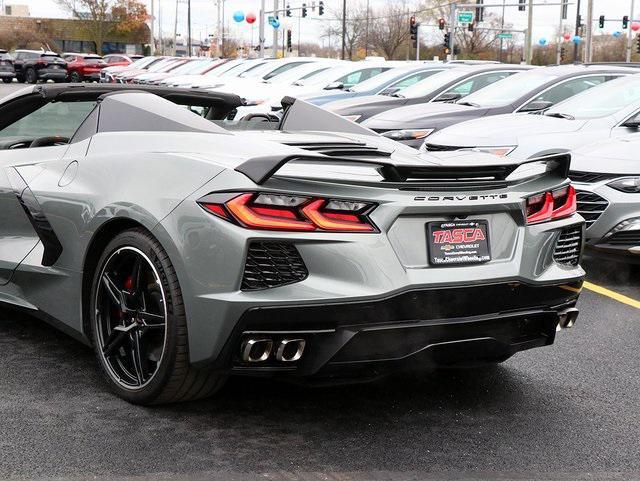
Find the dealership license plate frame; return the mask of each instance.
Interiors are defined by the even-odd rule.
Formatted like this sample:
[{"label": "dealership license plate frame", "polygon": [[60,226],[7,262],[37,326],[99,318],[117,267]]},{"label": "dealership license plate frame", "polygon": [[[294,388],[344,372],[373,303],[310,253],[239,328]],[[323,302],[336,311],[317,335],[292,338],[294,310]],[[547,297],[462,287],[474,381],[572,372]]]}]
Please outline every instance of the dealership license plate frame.
[{"label": "dealership license plate frame", "polygon": [[[450,266],[464,266],[482,264],[491,261],[491,251],[489,225],[488,219],[466,219],[462,220],[434,221],[426,223],[427,247],[428,260],[430,265],[435,267]],[[484,236],[484,240],[470,242],[446,243],[439,245],[435,245],[434,233],[437,229],[451,232],[455,229],[461,228],[479,228]],[[475,258],[465,258],[462,254],[458,256],[453,254],[447,255],[447,251],[467,253],[471,252],[475,254]],[[456,245],[472,245],[476,243],[481,245],[477,248],[472,248],[466,249],[462,248],[456,249]],[[442,259],[457,259],[452,261],[446,261]]]}]

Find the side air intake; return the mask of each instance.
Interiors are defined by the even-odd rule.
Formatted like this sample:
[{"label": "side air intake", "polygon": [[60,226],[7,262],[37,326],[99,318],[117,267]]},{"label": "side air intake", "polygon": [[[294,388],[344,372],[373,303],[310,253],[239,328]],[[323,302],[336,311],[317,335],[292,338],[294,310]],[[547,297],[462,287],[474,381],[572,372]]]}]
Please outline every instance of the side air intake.
[{"label": "side air intake", "polygon": [[281,286],[301,281],[307,278],[308,274],[307,268],[297,249],[293,244],[285,242],[271,242],[255,241],[250,244],[247,255],[241,289],[246,291],[253,290],[259,290]]},{"label": "side air intake", "polygon": [[582,226],[568,228],[562,231],[556,242],[556,246],[554,252],[554,260],[558,263],[571,266],[575,266],[579,264],[582,247]]}]

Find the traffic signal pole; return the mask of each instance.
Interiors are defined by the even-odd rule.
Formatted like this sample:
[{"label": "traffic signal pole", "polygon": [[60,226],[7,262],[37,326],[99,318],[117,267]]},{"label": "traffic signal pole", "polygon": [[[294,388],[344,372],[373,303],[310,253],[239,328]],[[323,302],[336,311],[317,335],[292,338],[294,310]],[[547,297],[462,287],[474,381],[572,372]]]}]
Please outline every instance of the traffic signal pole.
[{"label": "traffic signal pole", "polygon": [[450,55],[449,53],[450,60],[454,60],[454,53],[455,39],[454,41],[456,27],[457,17],[457,4],[453,3],[450,10],[450,21],[449,25],[450,25],[449,47]]},{"label": "traffic signal pole", "polygon": [[[629,25],[627,32],[627,36],[628,36],[627,40],[626,57],[626,62],[630,62],[631,60],[632,49],[633,37],[633,32]],[[634,16],[634,8],[635,0],[631,0],[631,3],[629,19],[633,22]]]}]

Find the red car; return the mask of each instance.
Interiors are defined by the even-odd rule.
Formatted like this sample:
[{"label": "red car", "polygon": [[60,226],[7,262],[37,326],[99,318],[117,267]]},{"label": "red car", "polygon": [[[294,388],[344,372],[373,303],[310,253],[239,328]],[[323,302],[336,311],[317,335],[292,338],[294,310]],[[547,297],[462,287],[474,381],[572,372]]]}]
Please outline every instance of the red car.
[{"label": "red car", "polygon": [[81,82],[86,80],[93,81],[100,81],[100,71],[104,68],[108,66],[101,56],[94,54],[72,53],[66,53],[63,57],[67,62],[68,77],[71,82]]},{"label": "red car", "polygon": [[107,54],[102,57],[104,62],[108,64],[109,67],[118,66],[126,66],[143,57],[142,55],[136,55],[114,54]]}]

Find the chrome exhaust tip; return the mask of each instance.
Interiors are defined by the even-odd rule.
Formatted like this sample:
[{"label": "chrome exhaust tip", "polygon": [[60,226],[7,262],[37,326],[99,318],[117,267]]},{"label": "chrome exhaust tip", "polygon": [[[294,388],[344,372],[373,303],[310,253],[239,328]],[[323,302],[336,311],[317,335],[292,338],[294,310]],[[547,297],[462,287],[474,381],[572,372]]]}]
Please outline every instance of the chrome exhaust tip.
[{"label": "chrome exhaust tip", "polygon": [[241,350],[241,357],[244,362],[254,363],[267,361],[271,355],[273,348],[273,340],[266,338],[249,338],[243,342]]},{"label": "chrome exhaust tip", "polygon": [[564,329],[572,328],[574,326],[579,314],[579,310],[576,308],[569,308],[565,310],[558,313],[558,319],[557,331]]},{"label": "chrome exhaust tip", "polygon": [[302,356],[307,342],[303,339],[282,339],[279,344],[276,353],[276,360],[282,362],[294,362],[299,360]]}]

